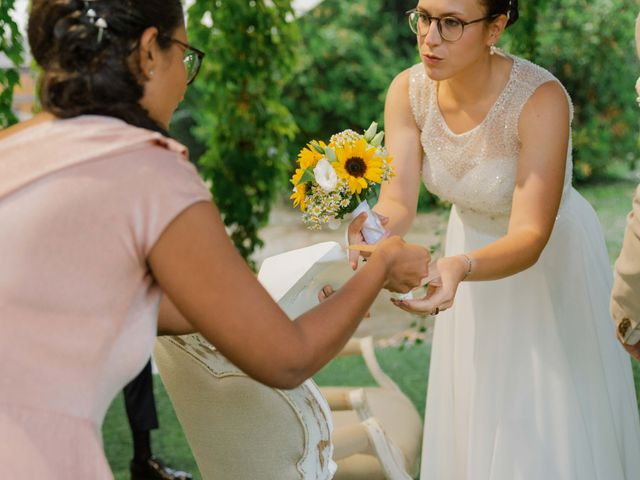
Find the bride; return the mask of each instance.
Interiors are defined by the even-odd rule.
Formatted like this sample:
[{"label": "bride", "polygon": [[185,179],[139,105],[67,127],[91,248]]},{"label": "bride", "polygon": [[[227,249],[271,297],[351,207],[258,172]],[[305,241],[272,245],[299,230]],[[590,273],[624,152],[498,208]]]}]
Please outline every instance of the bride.
[{"label": "bride", "polygon": [[[421,480],[615,480],[639,478],[640,466],[640,427],[630,363],[617,343],[608,307],[612,276],[601,227],[593,209],[571,185],[571,133],[572,105],[566,90],[552,74],[540,67],[494,48],[503,30],[518,19],[517,0],[420,0],[409,16],[423,62],[397,75],[389,89],[385,111],[388,150],[395,159],[397,177],[383,189],[375,211],[388,218],[387,228],[394,234],[405,235],[414,220],[421,177],[430,191],[452,204],[444,257],[436,263],[441,278],[424,299],[396,301],[398,308],[420,314],[437,314],[427,397]],[[350,244],[364,241],[356,220],[350,227]]]}]

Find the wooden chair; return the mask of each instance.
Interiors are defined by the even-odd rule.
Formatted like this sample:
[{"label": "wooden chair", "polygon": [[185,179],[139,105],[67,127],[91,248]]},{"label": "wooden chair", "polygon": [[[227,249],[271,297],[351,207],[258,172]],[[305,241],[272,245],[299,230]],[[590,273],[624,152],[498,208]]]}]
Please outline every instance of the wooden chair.
[{"label": "wooden chair", "polygon": [[[250,378],[231,363],[198,334],[179,337],[165,337],[158,340],[154,355],[161,376],[204,479],[210,480],[367,479],[409,480],[416,472],[422,429],[420,417],[411,403],[378,365],[371,338],[350,341],[342,353],[346,355],[361,354],[379,387],[348,387],[320,388],[310,379],[296,389],[284,390],[270,388]],[[263,262],[258,278],[287,314],[293,318],[317,303],[317,293],[325,284],[340,285],[351,273],[343,249],[333,241],[269,258]]]},{"label": "wooden chair", "polygon": [[[163,337],[158,340],[154,355],[160,374],[204,480],[220,480],[350,479],[375,480],[380,479],[407,480],[412,478],[420,446],[421,420],[411,403],[388,378],[389,384],[373,369],[372,374],[382,386],[374,388],[344,387],[319,389],[311,379],[293,390],[272,389],[250,378],[231,363],[198,334],[180,337]],[[351,342],[348,355],[359,351],[367,356],[370,339],[361,342]]]}]

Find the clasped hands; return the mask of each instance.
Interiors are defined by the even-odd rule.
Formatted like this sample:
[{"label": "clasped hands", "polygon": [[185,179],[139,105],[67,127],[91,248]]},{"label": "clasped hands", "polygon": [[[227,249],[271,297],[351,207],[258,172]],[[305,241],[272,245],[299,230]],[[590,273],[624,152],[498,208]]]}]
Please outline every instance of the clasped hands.
[{"label": "clasped hands", "polygon": [[[468,271],[468,262],[463,256],[451,256],[430,262],[428,266],[428,275],[422,279],[421,285],[427,285],[427,290],[425,296],[421,298],[391,298],[392,303],[399,308],[407,312],[418,315],[435,315],[451,307],[454,301],[458,286],[465,277]],[[363,224],[366,219],[366,213],[362,213],[350,224],[348,230],[348,243],[353,246],[365,243],[361,230]],[[363,257],[365,261],[370,256],[369,252],[350,250],[349,255],[349,260],[353,269],[357,268],[359,258]],[[387,226],[389,219],[380,215],[382,225]]]}]

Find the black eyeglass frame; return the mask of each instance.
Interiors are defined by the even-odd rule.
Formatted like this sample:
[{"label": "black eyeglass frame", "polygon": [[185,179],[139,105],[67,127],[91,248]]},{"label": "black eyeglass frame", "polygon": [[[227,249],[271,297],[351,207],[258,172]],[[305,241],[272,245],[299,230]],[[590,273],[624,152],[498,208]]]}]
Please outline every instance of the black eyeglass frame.
[{"label": "black eyeglass frame", "polygon": [[180,40],[170,37],[166,37],[166,39],[185,48],[185,52],[193,52],[196,56],[198,61],[196,69],[192,77],[188,80],[187,85],[191,85],[195,80],[199,72],[202,65],[203,60],[206,56],[205,52],[202,51]]},{"label": "black eyeglass frame", "polygon": [[[414,33],[423,37],[427,35],[430,29],[432,23],[435,19],[438,31],[438,32],[443,40],[451,43],[459,41],[464,34],[465,27],[472,24],[488,20],[494,19],[500,16],[502,14],[495,14],[469,21],[465,21],[454,16],[437,17],[428,15],[416,8],[406,11],[405,14],[408,18],[410,27],[411,27],[411,16],[415,14],[426,18],[429,22],[429,27],[425,33],[423,34],[418,31],[414,31],[412,27],[411,29]],[[454,40],[446,39],[443,35],[441,22],[445,19],[453,19],[461,23],[462,29],[459,37]],[[419,30],[419,23],[416,29]]]}]

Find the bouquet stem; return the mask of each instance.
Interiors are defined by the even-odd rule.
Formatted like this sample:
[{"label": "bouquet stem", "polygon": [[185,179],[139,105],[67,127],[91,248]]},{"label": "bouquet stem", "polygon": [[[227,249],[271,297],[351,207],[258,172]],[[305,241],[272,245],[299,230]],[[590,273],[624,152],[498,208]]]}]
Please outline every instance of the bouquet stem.
[{"label": "bouquet stem", "polygon": [[367,244],[374,244],[379,242],[384,236],[386,232],[385,228],[383,227],[377,214],[371,209],[366,200],[363,200],[352,213],[352,218],[355,218],[363,212],[367,212],[367,218],[362,227],[362,233]]}]

